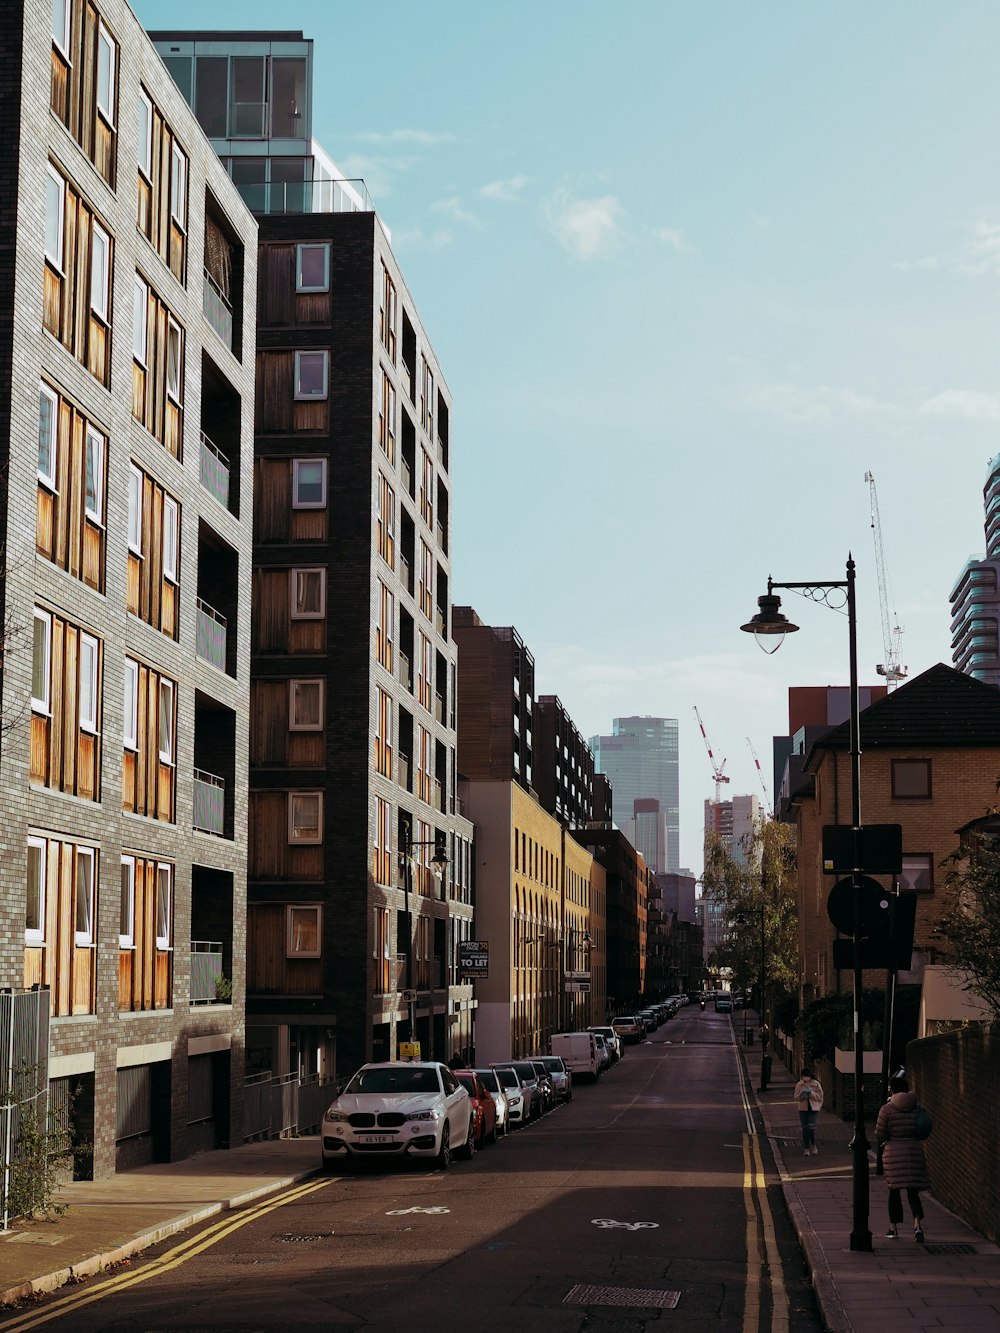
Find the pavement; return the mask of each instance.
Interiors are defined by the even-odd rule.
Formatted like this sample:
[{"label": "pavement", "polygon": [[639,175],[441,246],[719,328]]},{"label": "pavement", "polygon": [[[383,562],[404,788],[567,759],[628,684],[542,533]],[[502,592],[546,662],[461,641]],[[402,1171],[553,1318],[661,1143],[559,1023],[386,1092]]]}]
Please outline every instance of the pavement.
[{"label": "pavement", "polygon": [[[897,1241],[887,1240],[887,1189],[883,1178],[870,1173],[870,1223],[874,1250],[860,1254],[849,1249],[853,1210],[850,1142],[854,1127],[824,1109],[817,1120],[818,1155],[803,1157],[797,1108],[791,1097],[795,1080],[775,1057],[767,1091],[755,1093],[777,1167],[787,1207],[802,1247],[828,1333],[916,1333],[959,1328],[965,1333],[1000,1332],[1000,1250],[925,1193],[924,1245],[913,1242],[908,1210]],[[105,1181],[68,1183],[57,1194],[66,1211],[53,1219],[19,1223],[0,1237],[0,1307],[95,1274],[196,1223],[288,1187],[318,1173],[318,1138],[308,1136],[250,1144],[127,1172]],[[760,1047],[741,1047],[751,1088],[759,1082]],[[739,1034],[742,1016],[735,1016],[734,1030]],[[756,1031],[755,1015],[746,1018]]]}]

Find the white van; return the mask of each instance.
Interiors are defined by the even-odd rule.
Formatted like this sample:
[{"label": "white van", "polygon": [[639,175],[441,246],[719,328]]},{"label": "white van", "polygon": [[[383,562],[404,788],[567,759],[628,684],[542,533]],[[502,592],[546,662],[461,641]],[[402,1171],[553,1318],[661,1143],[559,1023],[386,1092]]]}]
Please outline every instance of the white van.
[{"label": "white van", "polygon": [[601,1071],[601,1061],[594,1033],[589,1032],[554,1033],[551,1039],[551,1054],[560,1056],[574,1078],[588,1077],[596,1081]]}]

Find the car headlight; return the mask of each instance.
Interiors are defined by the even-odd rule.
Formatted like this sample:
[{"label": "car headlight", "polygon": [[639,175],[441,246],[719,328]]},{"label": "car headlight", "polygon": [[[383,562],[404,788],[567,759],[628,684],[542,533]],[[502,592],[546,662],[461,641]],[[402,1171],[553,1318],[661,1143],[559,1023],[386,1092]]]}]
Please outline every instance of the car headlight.
[{"label": "car headlight", "polygon": [[429,1108],[424,1110],[407,1113],[405,1117],[406,1121],[428,1121],[440,1119],[441,1113],[440,1108]]},{"label": "car headlight", "polygon": [[338,1122],[342,1123],[347,1122],[349,1118],[348,1113],[331,1106],[327,1111],[325,1115],[325,1119],[330,1122]]}]

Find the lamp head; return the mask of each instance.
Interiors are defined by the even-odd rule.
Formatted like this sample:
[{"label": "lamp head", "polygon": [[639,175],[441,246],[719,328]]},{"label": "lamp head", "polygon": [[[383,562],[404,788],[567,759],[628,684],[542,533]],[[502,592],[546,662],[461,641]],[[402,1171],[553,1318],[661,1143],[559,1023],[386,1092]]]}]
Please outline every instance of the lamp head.
[{"label": "lamp head", "polygon": [[781,599],[770,591],[758,599],[758,612],[745,624],[740,627],[742,631],[754,634],[758,644],[765,653],[772,654],[780,647],[786,634],[796,632],[799,627],[788,620],[780,610]]}]

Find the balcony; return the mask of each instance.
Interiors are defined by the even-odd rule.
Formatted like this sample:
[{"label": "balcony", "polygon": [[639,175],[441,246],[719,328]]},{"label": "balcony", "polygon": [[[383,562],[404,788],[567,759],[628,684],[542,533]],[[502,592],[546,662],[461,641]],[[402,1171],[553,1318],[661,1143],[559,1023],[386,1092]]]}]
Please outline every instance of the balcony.
[{"label": "balcony", "polygon": [[260,179],[253,181],[238,179],[233,182],[250,211],[259,215],[294,215],[376,211],[363,179],[339,179],[279,182]]},{"label": "balcony", "polygon": [[203,313],[210,326],[229,350],[233,351],[233,309],[216,281],[206,269],[204,273],[203,298]]},{"label": "balcony", "polygon": [[229,491],[230,473],[229,460],[204,432],[200,433],[200,451],[199,478],[202,485],[225,509],[229,509]]},{"label": "balcony", "polygon": [[194,770],[193,791],[193,829],[220,837],[225,837],[225,781],[220,777],[197,768]]},{"label": "balcony", "polygon": [[226,667],[227,637],[227,620],[201,598],[196,598],[196,655],[225,673]]},{"label": "balcony", "polygon": [[190,958],[190,1004],[207,1004],[220,1002],[220,991],[224,988],[218,984],[223,977],[223,942],[192,940]]}]

